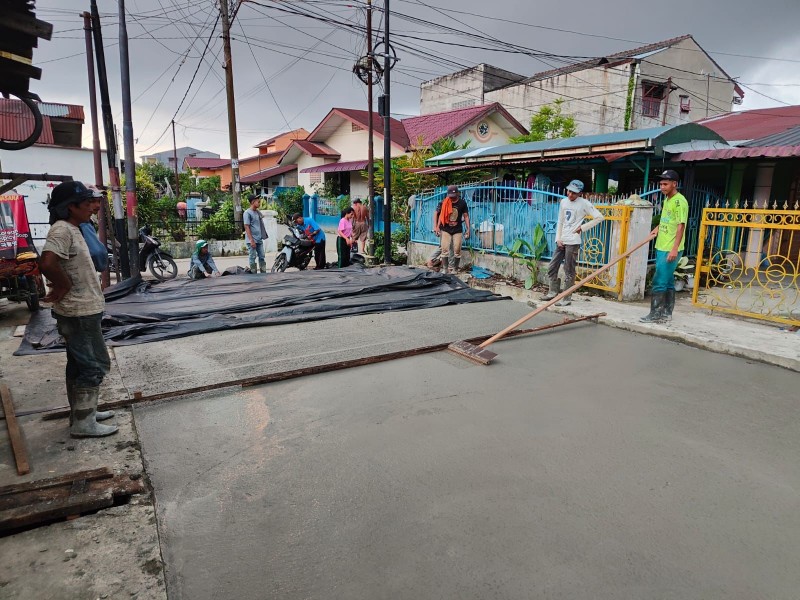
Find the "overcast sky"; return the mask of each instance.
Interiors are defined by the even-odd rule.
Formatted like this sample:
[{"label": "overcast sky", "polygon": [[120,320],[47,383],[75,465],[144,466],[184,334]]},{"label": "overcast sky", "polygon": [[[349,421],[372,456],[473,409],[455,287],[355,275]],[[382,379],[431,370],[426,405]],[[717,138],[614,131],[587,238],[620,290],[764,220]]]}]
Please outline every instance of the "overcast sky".
[{"label": "overcast sky", "polygon": [[[643,0],[563,0],[548,2],[525,0],[390,0],[390,23],[399,61],[392,73],[392,112],[400,117],[419,114],[419,83],[482,62],[527,75],[564,64],[561,57],[595,57],[690,33],[727,73],[746,86],[743,110],[800,103],[800,2],[796,0],[674,0],[670,2]],[[279,132],[300,127],[312,130],[332,107],[366,108],[366,87],[351,73],[352,63],[365,52],[365,37],[347,27],[365,24],[365,0],[259,0],[243,2],[232,27],[234,72],[240,157],[253,155],[253,145]],[[221,37],[216,4],[206,0],[127,0],[133,102],[133,124],[137,156],[172,148],[170,122],[175,115],[178,146],[191,146],[229,156]],[[45,101],[81,104],[88,108],[83,144],[90,145],[86,64],[81,12],[90,8],[88,2],[73,0],[37,2],[37,16],[55,25],[52,41],[41,41],[33,62],[44,70],[41,80],[31,85]],[[115,123],[122,130],[118,44],[118,2],[99,0]],[[497,51],[497,39],[530,51],[556,55],[537,59],[521,52]],[[383,0],[375,0],[374,25],[382,30]],[[289,14],[295,11],[311,13],[317,18]]]}]

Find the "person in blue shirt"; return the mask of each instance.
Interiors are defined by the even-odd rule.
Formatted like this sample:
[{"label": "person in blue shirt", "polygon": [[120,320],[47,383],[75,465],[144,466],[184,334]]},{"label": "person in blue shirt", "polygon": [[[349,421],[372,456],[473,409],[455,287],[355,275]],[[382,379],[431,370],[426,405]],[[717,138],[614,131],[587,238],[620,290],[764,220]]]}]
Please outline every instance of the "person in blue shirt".
[{"label": "person in blue shirt", "polygon": [[221,275],[209,251],[208,242],[202,239],[197,241],[195,245],[196,249],[190,260],[190,266],[188,274],[189,279],[203,279],[211,276],[216,277]]},{"label": "person in blue shirt", "polygon": [[325,250],[326,240],[325,234],[317,223],[311,217],[304,217],[299,213],[295,213],[292,217],[292,221],[299,227],[300,227],[309,239],[313,239],[315,243],[314,250],[315,270],[326,269],[326,254]]}]

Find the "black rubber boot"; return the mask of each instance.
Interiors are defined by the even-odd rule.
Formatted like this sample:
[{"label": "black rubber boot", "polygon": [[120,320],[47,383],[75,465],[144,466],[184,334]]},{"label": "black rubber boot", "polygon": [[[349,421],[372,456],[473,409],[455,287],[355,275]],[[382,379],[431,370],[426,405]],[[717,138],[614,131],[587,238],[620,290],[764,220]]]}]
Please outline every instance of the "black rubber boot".
[{"label": "black rubber boot", "polygon": [[665,321],[664,310],[666,299],[666,292],[657,292],[652,294],[651,299],[651,309],[649,314],[641,318],[640,317],[640,322],[649,323],[660,323]]},{"label": "black rubber boot", "polygon": [[664,306],[663,315],[666,321],[671,321],[675,303],[675,289],[665,291],[665,302]]}]

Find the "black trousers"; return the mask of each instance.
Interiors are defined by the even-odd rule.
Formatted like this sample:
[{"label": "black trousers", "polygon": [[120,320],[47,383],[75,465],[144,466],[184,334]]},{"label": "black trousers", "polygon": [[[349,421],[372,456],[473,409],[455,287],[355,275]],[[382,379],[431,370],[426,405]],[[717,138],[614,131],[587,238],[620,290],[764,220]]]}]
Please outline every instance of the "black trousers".
[{"label": "black trousers", "polygon": [[326,244],[325,240],[323,240],[315,244],[314,248],[315,270],[320,270],[326,268],[326,253],[325,248]]},{"label": "black trousers", "polygon": [[338,265],[339,268],[343,268],[349,266],[351,263],[351,247],[347,245],[345,238],[337,235],[337,243]]}]

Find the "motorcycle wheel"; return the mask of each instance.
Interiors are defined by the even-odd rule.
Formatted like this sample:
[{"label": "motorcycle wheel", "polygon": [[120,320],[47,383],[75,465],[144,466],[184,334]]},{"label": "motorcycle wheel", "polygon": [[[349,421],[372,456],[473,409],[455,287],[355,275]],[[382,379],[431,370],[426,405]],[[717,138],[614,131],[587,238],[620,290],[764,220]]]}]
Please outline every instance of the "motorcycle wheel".
[{"label": "motorcycle wheel", "polygon": [[299,270],[305,270],[308,266],[310,262],[311,258],[311,256],[309,253],[303,260],[299,266]]},{"label": "motorcycle wheel", "polygon": [[26,304],[30,312],[36,312],[40,309],[39,298],[39,292],[36,278],[28,276],[25,280],[28,290],[28,295],[26,298]]},{"label": "motorcycle wheel", "polygon": [[281,253],[277,256],[271,269],[271,272],[284,272],[287,267],[287,262],[286,255]]},{"label": "motorcycle wheel", "polygon": [[165,254],[154,254],[156,253],[150,255],[148,262],[148,267],[153,276],[160,281],[165,281],[173,279],[177,276],[178,269],[174,260],[169,256]]}]

